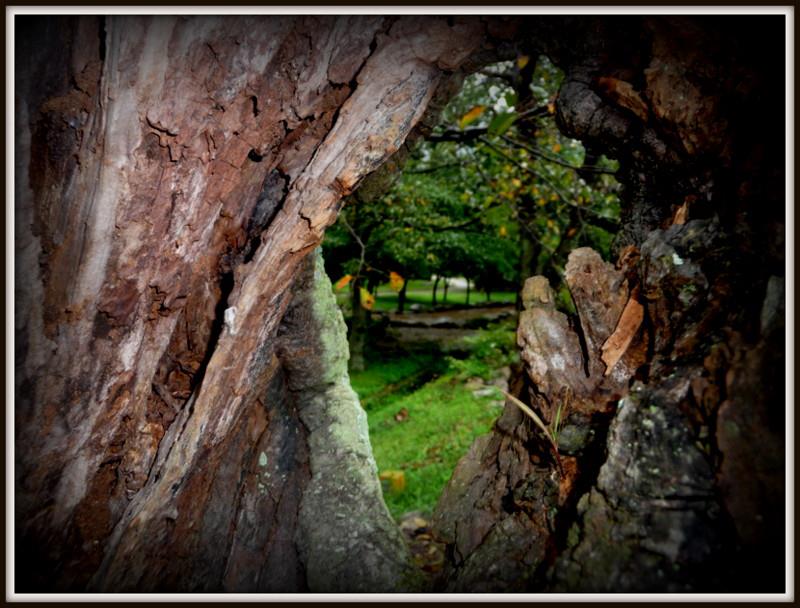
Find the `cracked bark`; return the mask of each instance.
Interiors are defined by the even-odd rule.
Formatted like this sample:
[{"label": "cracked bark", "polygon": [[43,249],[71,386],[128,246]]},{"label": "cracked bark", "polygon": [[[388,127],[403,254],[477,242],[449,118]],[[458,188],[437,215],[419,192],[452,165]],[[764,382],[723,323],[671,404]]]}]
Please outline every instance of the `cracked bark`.
[{"label": "cracked bark", "polygon": [[[572,320],[554,309],[546,278],[534,277],[526,285],[517,335],[525,367],[514,390],[549,422],[567,387],[571,398],[560,440],[568,465],[559,486],[532,426],[516,407],[508,403],[492,434],[478,440],[457,468],[438,505],[435,520],[450,557],[439,585],[452,591],[589,591],[593,592],[780,591],[784,590],[784,422],[783,254],[782,127],[781,19],[758,22],[633,18],[542,21],[543,48],[567,73],[556,104],[559,128],[588,145],[617,157],[624,188],[621,230],[616,241],[618,268],[603,263],[593,251],[573,251],[565,277],[579,314]],[[635,287],[644,308],[644,323],[607,379],[600,352]],[[777,109],[775,120],[756,134],[748,111],[759,98]],[[609,78],[637,94],[637,112],[630,112],[631,100],[603,94]],[[689,208],[689,222],[670,223],[678,208]],[[745,435],[758,445],[757,451],[745,449]],[[510,457],[528,452],[530,464]],[[738,48],[747,27],[747,45]],[[508,555],[530,556],[529,563]]]},{"label": "cracked bark", "polygon": [[[16,492],[17,584],[19,590],[200,590],[361,588],[362,583],[389,590],[388,576],[357,579],[358,563],[343,564],[336,582],[319,574],[320,546],[303,553],[289,531],[317,513],[300,515],[304,487],[318,482],[305,463],[314,434],[289,440],[292,461],[269,509],[249,496],[260,452],[297,427],[275,363],[276,333],[291,299],[295,275],[338,212],[339,199],[401,147],[422,116],[445,72],[454,72],[475,53],[494,52],[478,19],[351,17],[116,17],[22,18],[17,21],[16,126],[19,135],[16,159]],[[220,547],[236,547],[253,508],[267,518],[250,529],[260,542],[234,557]],[[379,547],[389,531],[376,528],[372,545]],[[366,502],[380,504],[374,492]]]},{"label": "cracked bark", "polygon": [[[289,328],[297,276],[348,192],[367,193],[375,168],[401,164],[409,134],[427,129],[425,112],[463,72],[497,57],[515,57],[517,44],[542,49],[567,72],[556,108],[561,129],[619,158],[625,189],[617,254],[638,250],[639,260],[618,270],[589,259],[603,297],[575,289],[581,319],[566,320],[545,305],[531,305],[520,334],[529,373],[519,372],[512,389],[547,416],[560,398],[558,382],[569,382],[572,404],[561,439],[565,477],[553,475],[551,455],[518,410],[507,408],[491,436],[481,439],[459,466],[437,516],[451,557],[441,586],[461,590],[613,589],[683,590],[775,588],[783,571],[783,414],[783,240],[782,113],[770,112],[766,123],[749,118],[781,104],[780,30],[753,29],[751,19],[724,22],[675,19],[260,17],[22,18],[17,21],[15,200],[15,507],[17,591],[85,590],[242,591],[401,589],[413,585],[367,475],[357,480],[339,464],[370,461],[363,448],[335,463],[319,453],[333,442],[334,417],[320,423],[325,387],[297,387],[309,370],[311,335],[282,350],[278,327]],[[598,349],[614,329],[616,311],[636,284],[642,289],[645,318],[638,341],[608,379]],[[330,519],[354,498],[335,484],[364,487],[371,528],[345,540]],[[638,116],[597,86],[606,77],[630,83],[649,109]],[[358,579],[363,565],[336,552],[369,548],[368,581]],[[542,354],[557,355],[577,372],[565,379],[552,357],[540,367]],[[688,204],[688,223],[669,226],[674,208]],[[537,322],[561,336],[554,349]],[[587,280],[578,264],[570,284]],[[692,484],[668,484],[686,474]]]}]

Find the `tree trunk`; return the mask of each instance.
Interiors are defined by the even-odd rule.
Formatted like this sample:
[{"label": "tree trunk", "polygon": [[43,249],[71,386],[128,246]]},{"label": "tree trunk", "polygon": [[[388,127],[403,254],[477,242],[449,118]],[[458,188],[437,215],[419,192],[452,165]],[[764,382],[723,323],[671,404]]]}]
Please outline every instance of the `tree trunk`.
[{"label": "tree trunk", "polygon": [[[540,275],[526,281],[517,335],[525,367],[512,383],[512,391],[551,426],[558,410],[562,416],[557,442],[562,467],[556,466],[551,445],[511,400],[491,435],[479,438],[458,465],[436,509],[435,524],[450,556],[439,585],[447,591],[694,592],[783,592],[785,566],[784,251],[782,18],[713,20],[671,19],[564,21],[541,35],[546,53],[567,72],[555,108],[562,131],[619,160],[623,185],[622,228],[616,242],[616,268],[587,248],[571,252],[564,275],[578,313],[572,320],[556,310],[548,280]],[[751,120],[764,107],[774,110],[764,121]]]},{"label": "tree trunk", "polygon": [[447,277],[444,278],[443,299],[443,303],[446,303],[447,301],[448,285],[448,281]]},{"label": "tree trunk", "polygon": [[[620,161],[619,178],[625,186],[616,268],[588,250],[572,252],[566,278],[579,315],[569,320],[553,309],[552,293],[540,277],[526,291],[518,336],[525,368],[511,388],[550,423],[559,405],[566,408],[558,443],[564,472],[555,472],[551,448],[510,402],[490,435],[479,440],[459,465],[436,511],[437,528],[449,546],[440,588],[465,591],[781,591],[785,563],[785,401],[783,31],[781,18],[515,19],[379,17],[15,17],[15,591],[381,591],[417,589],[402,542],[382,503],[362,412],[348,386],[343,325],[313,253],[345,196],[425,125],[424,108],[470,68],[523,53],[513,39],[533,39],[566,73],[555,109],[561,130]],[[608,364],[609,342],[621,357]]]},{"label": "tree trunk", "polygon": [[[403,562],[391,548],[358,558],[364,536],[346,534],[358,509],[381,510],[380,497],[371,485],[375,471],[336,469],[345,443],[362,442],[354,454],[367,455],[365,427],[328,417],[322,386],[297,388],[288,367],[318,359],[314,348],[279,351],[286,313],[300,268],[335,217],[342,197],[404,144],[440,84],[446,85],[468,59],[493,57],[490,36],[511,37],[502,20],[374,17],[16,17],[15,342],[16,589],[20,591],[91,590],[183,591],[302,590],[320,591],[409,588],[400,575]],[[395,530],[373,525],[373,546],[397,547]],[[312,378],[330,377],[312,365],[301,372]],[[352,504],[352,484],[356,485],[364,506]],[[336,530],[329,523],[345,513]]]},{"label": "tree trunk", "polygon": [[350,371],[363,371],[365,368],[365,349],[369,324],[369,312],[362,306],[360,293],[361,287],[361,280],[357,278],[352,281],[351,294],[351,302],[352,306],[349,336]]},{"label": "tree trunk", "polygon": [[440,278],[438,274],[434,281],[433,287],[432,290],[432,305],[434,308],[437,304],[437,289]]},{"label": "tree trunk", "polygon": [[408,280],[405,280],[398,294],[398,301],[397,314],[403,314],[406,298],[407,288],[408,284]]},{"label": "tree trunk", "polygon": [[525,281],[532,275],[539,274],[536,270],[542,247],[533,237],[531,225],[534,215],[535,201],[529,196],[525,196],[518,208],[518,222],[520,237],[519,276],[518,292],[516,302],[516,307],[519,312],[523,309],[521,296]]}]

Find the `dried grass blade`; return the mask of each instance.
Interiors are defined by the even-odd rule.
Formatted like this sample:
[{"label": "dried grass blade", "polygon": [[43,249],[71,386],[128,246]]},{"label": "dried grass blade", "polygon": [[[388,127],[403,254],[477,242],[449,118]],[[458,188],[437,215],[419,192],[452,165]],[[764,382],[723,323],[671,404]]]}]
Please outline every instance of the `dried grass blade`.
[{"label": "dried grass blade", "polygon": [[552,437],[548,428],[547,427],[534,411],[514,396],[503,390],[498,388],[498,390],[502,393],[533,420],[552,442]]},{"label": "dried grass blade", "polygon": [[564,400],[559,403],[554,419],[552,436],[553,434],[553,439],[557,441],[561,419],[562,409],[564,405]]}]

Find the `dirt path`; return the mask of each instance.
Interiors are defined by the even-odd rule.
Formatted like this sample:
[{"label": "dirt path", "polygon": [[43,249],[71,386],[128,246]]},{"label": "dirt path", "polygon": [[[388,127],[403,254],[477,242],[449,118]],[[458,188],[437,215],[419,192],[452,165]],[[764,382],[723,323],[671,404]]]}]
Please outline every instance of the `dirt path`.
[{"label": "dirt path", "polygon": [[399,346],[406,349],[413,349],[435,348],[445,353],[466,349],[463,340],[476,335],[489,324],[517,315],[514,305],[507,306],[477,307],[468,309],[400,314],[391,313],[384,315],[389,318],[384,340],[377,342],[380,347],[390,348]]},{"label": "dirt path", "polygon": [[396,326],[432,328],[474,328],[483,327],[488,324],[516,314],[515,305],[467,308],[445,311],[420,312],[399,314],[395,313],[387,313],[391,325]]}]

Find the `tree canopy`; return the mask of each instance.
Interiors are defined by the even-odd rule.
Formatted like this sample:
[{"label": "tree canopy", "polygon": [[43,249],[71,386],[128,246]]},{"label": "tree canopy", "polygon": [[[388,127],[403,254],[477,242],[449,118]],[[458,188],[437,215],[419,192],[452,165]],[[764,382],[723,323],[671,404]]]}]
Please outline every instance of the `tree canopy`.
[{"label": "tree canopy", "polygon": [[356,277],[372,287],[389,280],[391,272],[406,279],[461,275],[483,289],[516,288],[530,274],[543,273],[559,280],[569,249],[588,245],[607,254],[619,211],[614,161],[588,153],[580,143],[561,134],[555,125],[554,102],[563,76],[544,55],[536,61],[523,55],[515,61],[496,64],[466,78],[460,93],[444,108],[439,124],[428,139],[420,143],[390,190],[375,200],[346,205],[337,224],[328,231],[324,243],[328,272],[334,277]]}]

